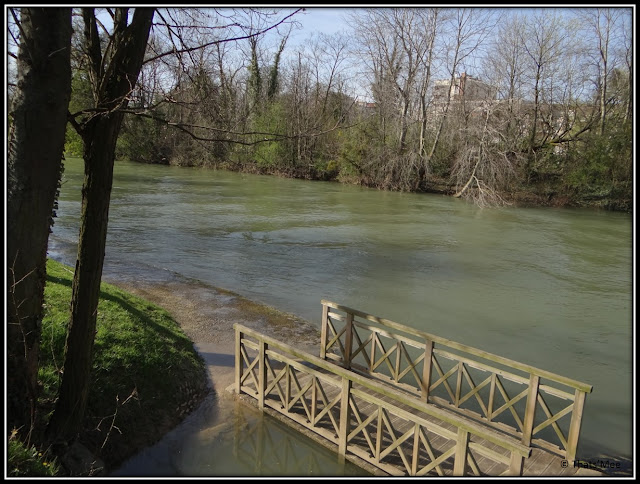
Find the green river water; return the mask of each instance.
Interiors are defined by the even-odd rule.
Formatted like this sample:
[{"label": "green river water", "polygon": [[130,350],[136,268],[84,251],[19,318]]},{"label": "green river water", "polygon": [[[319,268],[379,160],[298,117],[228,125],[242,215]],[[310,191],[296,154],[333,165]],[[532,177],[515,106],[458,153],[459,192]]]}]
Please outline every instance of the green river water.
[{"label": "green river water", "polygon": [[[116,162],[104,269],[133,280],[153,277],[154,271],[164,270],[233,291],[320,325],[321,299],[327,299],[593,385],[594,391],[587,397],[578,456],[609,455],[631,457],[633,445],[633,230],[632,215],[582,209],[512,208],[481,209],[463,201],[439,195],[384,192],[359,187],[208,170]],[[258,458],[248,448],[232,454],[233,432],[229,431],[189,452],[172,450],[179,438],[159,452],[175,456],[157,458],[157,474],[187,475],[284,474],[306,475],[352,473],[355,469],[338,467],[335,457],[281,426],[248,413],[246,418],[262,446],[291,447],[302,454],[274,468],[247,466],[239,454],[256,463]],[[72,158],[67,161],[50,250],[53,256],[73,265],[79,226],[82,161]],[[208,426],[205,418],[187,425]],[[135,474],[133,460],[126,472]],[[307,463],[308,456],[320,461]]]}]

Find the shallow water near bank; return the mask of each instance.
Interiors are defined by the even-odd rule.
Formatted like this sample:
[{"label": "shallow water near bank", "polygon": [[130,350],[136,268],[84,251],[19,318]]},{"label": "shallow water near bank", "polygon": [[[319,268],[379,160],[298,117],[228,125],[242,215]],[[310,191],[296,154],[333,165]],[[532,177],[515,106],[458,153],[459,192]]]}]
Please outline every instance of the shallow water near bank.
[{"label": "shallow water near bank", "polygon": [[[304,477],[363,476],[369,475],[351,463],[339,464],[336,454],[301,436],[283,424],[238,401],[226,400],[220,403],[212,393],[200,407],[187,417],[185,421],[167,435],[158,443],[144,450],[110,474],[114,477],[126,477],[181,476],[186,477],[229,476],[257,477],[298,476]],[[226,415],[225,419],[214,417],[219,413]]]},{"label": "shallow water near bank", "polygon": [[[228,289],[291,314],[320,329],[320,299],[327,299],[593,385],[594,389],[587,399],[579,449],[579,455],[632,455],[632,255],[632,217],[627,214],[569,209],[479,209],[460,200],[434,195],[392,193],[322,182],[310,182],[208,170],[116,163],[104,276],[148,284],[166,284],[165,278],[181,278]],[[68,160],[49,252],[73,265],[79,220],[82,167],[80,160]]]}]

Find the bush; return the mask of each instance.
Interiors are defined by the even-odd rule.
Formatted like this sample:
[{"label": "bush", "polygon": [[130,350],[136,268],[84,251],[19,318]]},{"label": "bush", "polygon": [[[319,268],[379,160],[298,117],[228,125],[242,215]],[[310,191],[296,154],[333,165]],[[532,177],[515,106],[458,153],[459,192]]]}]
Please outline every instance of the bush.
[{"label": "bush", "polygon": [[[581,148],[577,150],[567,174],[566,180],[567,186],[580,194],[605,194],[623,191],[628,187],[632,176],[632,166],[633,160],[630,126],[617,126],[613,125],[604,135],[594,134],[588,138]],[[631,196],[630,192],[625,196]]]}]

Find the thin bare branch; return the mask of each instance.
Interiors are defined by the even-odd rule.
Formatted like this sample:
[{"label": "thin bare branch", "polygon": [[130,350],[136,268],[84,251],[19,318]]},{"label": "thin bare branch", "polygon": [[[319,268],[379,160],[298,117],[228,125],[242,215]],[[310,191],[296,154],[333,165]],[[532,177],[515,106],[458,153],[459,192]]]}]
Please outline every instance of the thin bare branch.
[{"label": "thin bare branch", "polygon": [[193,47],[186,47],[182,49],[173,49],[146,59],[145,58],[144,64],[149,63],[166,56],[192,52],[198,50],[221,43],[239,41],[257,37],[262,35],[276,28],[281,25],[296,14],[305,9],[303,8],[299,8],[276,23],[265,29],[260,30],[254,33],[227,39],[216,40]]}]

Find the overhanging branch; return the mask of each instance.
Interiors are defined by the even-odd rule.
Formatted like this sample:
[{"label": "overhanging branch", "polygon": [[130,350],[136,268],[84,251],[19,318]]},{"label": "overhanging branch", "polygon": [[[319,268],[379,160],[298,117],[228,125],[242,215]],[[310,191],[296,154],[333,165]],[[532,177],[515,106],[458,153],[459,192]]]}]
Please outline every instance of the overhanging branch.
[{"label": "overhanging branch", "polygon": [[173,49],[144,60],[144,64],[149,63],[166,56],[192,52],[203,48],[222,43],[243,40],[256,37],[261,35],[281,25],[286,21],[301,11],[304,11],[304,8],[299,8],[273,25],[263,30],[260,30],[252,34],[226,39],[217,40],[196,46],[177,50],[178,49]]}]

